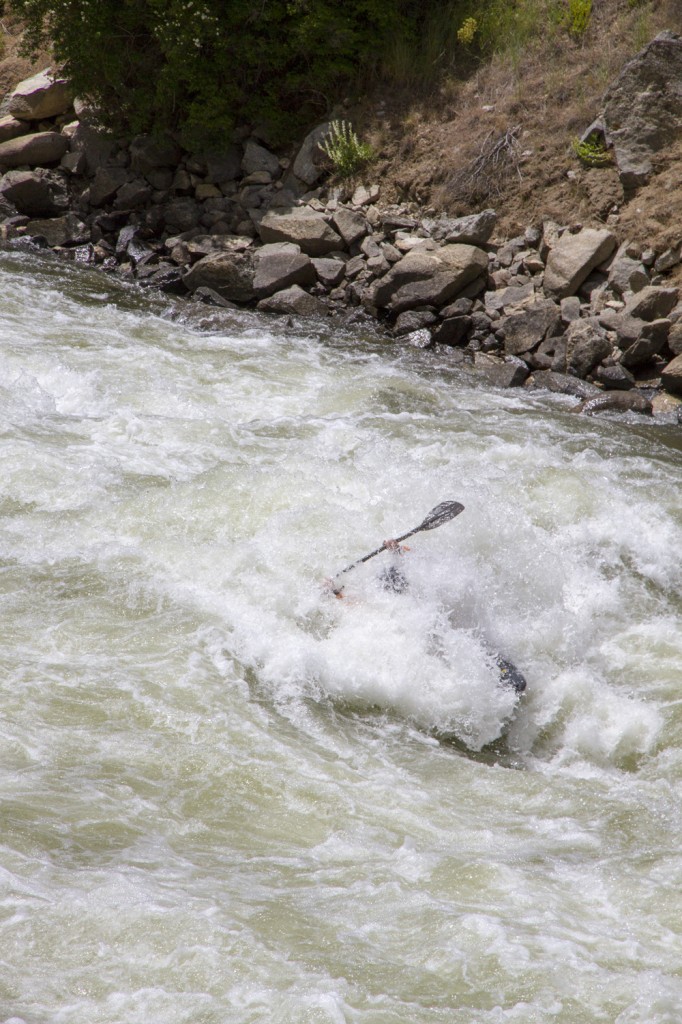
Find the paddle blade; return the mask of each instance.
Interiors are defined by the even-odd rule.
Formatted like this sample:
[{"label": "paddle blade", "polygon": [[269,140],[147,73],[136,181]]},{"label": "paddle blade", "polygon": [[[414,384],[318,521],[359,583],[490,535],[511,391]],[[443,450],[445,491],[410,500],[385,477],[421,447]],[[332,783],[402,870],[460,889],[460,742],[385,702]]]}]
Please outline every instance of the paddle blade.
[{"label": "paddle blade", "polygon": [[454,502],[446,501],[435,507],[426,517],[418,529],[421,531],[434,529],[457,516],[464,510],[464,506],[458,502]]}]

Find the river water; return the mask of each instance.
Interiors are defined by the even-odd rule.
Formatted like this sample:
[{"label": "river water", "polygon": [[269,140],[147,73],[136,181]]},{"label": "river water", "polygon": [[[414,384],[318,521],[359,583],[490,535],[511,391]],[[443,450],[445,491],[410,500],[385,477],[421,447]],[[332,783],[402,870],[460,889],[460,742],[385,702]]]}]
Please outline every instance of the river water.
[{"label": "river water", "polygon": [[[644,421],[577,417],[566,398],[487,390],[447,357],[389,345],[363,328],[324,327],[186,307],[28,254],[6,253],[0,258],[1,602],[0,1020],[38,1024],[593,1024],[672,1024],[682,1019],[682,572],[682,461],[679,428]],[[325,594],[321,581],[390,537],[407,531],[443,500],[461,500],[466,511],[437,530],[415,535],[401,563],[411,582],[408,594],[386,593],[377,580],[386,553],[346,575],[345,601]],[[529,681],[522,699],[499,683],[493,653],[513,659]]]}]

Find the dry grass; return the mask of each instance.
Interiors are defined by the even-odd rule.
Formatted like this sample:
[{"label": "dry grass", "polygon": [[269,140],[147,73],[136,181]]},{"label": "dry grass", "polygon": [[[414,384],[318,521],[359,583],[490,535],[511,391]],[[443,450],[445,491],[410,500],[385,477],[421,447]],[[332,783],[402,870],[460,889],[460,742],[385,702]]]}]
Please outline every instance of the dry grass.
[{"label": "dry grass", "polygon": [[[583,132],[598,113],[604,92],[624,64],[663,27],[682,32],[682,0],[654,0],[633,8],[628,0],[595,0],[593,20],[583,38],[576,40],[565,32],[540,33],[522,52],[498,55],[462,80],[451,77],[428,95],[382,95],[376,92],[354,114],[381,158],[371,171],[380,179],[384,199],[413,201],[456,215],[492,204],[499,210],[501,234],[510,235],[545,217],[567,222],[604,220],[615,207],[622,209],[625,201],[614,170],[581,168],[572,147],[572,140]],[[507,140],[491,162],[485,158],[503,138]]]}]

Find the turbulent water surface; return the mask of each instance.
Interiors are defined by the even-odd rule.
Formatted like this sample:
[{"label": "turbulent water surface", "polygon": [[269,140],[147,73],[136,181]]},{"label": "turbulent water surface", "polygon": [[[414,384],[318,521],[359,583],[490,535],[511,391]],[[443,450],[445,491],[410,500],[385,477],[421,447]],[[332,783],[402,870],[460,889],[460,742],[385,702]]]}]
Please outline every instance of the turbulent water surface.
[{"label": "turbulent water surface", "polygon": [[[682,470],[679,427],[575,416],[569,399],[487,391],[446,357],[391,346],[366,332],[190,309],[16,252],[0,257],[1,603],[0,1017],[32,1024],[546,1024],[672,1024],[682,1019],[682,626]],[[442,500],[461,500],[466,511],[436,531],[416,535],[401,563],[411,583],[407,594],[385,592],[378,581],[386,553],[347,575],[344,601],[324,593],[323,580],[390,537],[408,531]],[[514,660],[529,681],[523,699],[499,684],[495,652]]]}]

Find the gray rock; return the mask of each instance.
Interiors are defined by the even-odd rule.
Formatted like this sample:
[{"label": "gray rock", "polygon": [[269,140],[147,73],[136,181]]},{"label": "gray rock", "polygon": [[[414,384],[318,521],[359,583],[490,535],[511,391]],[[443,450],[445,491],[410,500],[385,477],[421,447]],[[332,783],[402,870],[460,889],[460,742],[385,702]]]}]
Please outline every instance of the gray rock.
[{"label": "gray rock", "polygon": [[169,233],[181,233],[196,227],[199,223],[201,208],[192,197],[179,197],[163,207],[163,212],[166,228]]},{"label": "gray rock", "polygon": [[531,351],[545,339],[558,332],[561,318],[559,306],[549,299],[539,302],[523,311],[506,317],[499,321],[496,325],[504,334],[504,342],[505,352],[509,355],[518,355],[522,353]]},{"label": "gray rock", "polygon": [[131,181],[126,181],[117,191],[114,202],[114,207],[118,209],[132,210],[144,207],[151,199],[152,193],[150,185],[143,178],[138,178]]},{"label": "gray rock", "polygon": [[133,171],[144,176],[159,168],[175,168],[180,160],[182,152],[179,146],[168,136],[158,136],[143,135],[135,137],[130,144],[130,164]]},{"label": "gray rock", "polygon": [[682,355],[677,355],[673,360],[666,365],[661,374],[661,378],[662,386],[668,391],[674,394],[682,395]]},{"label": "gray rock", "polygon": [[333,288],[339,285],[344,278],[345,274],[345,264],[342,260],[329,258],[320,257],[312,259],[312,263],[315,269],[318,279],[323,286],[327,288]]},{"label": "gray rock", "polygon": [[254,285],[255,268],[252,252],[218,252],[207,256],[199,260],[183,275],[183,283],[188,290],[193,292],[200,288],[210,288],[224,299],[240,303],[247,303],[256,297]]},{"label": "gray rock", "polygon": [[245,175],[249,175],[261,172],[266,172],[273,178],[278,177],[280,170],[280,166],[278,157],[253,139],[248,139],[245,146],[241,164],[242,169]]},{"label": "gray rock", "polygon": [[463,316],[451,317],[443,320],[432,332],[433,339],[434,343],[452,346],[456,346],[465,341],[472,325],[472,321],[471,316]]},{"label": "gray rock", "polygon": [[91,206],[100,207],[113,200],[117,192],[129,179],[128,173],[124,168],[117,166],[101,166],[96,171],[89,189],[89,201]]},{"label": "gray rock", "polygon": [[474,367],[485,375],[489,383],[496,387],[506,388],[513,387],[520,387],[525,381],[529,374],[529,369],[522,360],[512,357],[503,359],[483,352],[476,352],[474,356]]},{"label": "gray rock", "polygon": [[410,332],[404,336],[404,340],[414,348],[427,349],[433,345],[433,341],[431,331],[427,328],[422,328]]},{"label": "gray rock", "polygon": [[671,325],[668,319],[664,318],[644,323],[636,341],[624,351],[621,360],[622,365],[629,368],[642,365],[648,362],[663,349],[667,341]]},{"label": "gray rock", "polygon": [[566,232],[560,237],[549,253],[543,283],[546,294],[558,299],[575,294],[594,268],[606,260],[616,248],[616,237],[608,230],[586,228],[574,234]]},{"label": "gray rock", "polygon": [[31,130],[28,124],[15,118],[10,115],[0,117],[0,143],[4,142],[22,135],[26,134]]},{"label": "gray rock", "polygon": [[682,354],[682,321],[677,321],[671,328],[668,338],[668,345],[671,351],[674,355],[678,355]]},{"label": "gray rock", "polygon": [[38,121],[57,116],[66,112],[72,104],[72,93],[69,83],[63,78],[51,75],[49,68],[19,83],[10,94],[7,111],[15,118],[25,121]]},{"label": "gray rock", "polygon": [[682,260],[682,243],[678,243],[676,246],[666,249],[656,260],[654,266],[655,273],[666,273],[678,265]]},{"label": "gray rock", "polygon": [[411,333],[431,326],[437,321],[437,317],[432,311],[427,310],[414,311],[410,310],[400,314],[397,318],[393,327],[393,334],[397,337]]},{"label": "gray rock", "polygon": [[87,174],[94,175],[98,169],[110,163],[117,146],[111,135],[88,124],[79,123],[72,135],[70,141],[71,151],[82,155],[85,162],[85,170]]},{"label": "gray rock", "polygon": [[636,382],[633,374],[626,368],[620,364],[616,364],[611,366],[600,366],[596,368],[593,378],[607,390],[629,390],[634,387]]},{"label": "gray rock", "polygon": [[343,248],[343,240],[330,226],[322,214],[307,207],[299,207],[275,211],[271,210],[267,212],[258,225],[258,231],[263,242],[291,241],[299,245],[302,251],[310,256],[324,256],[329,253]]},{"label": "gray rock", "polygon": [[84,223],[72,212],[62,217],[30,220],[26,227],[26,235],[32,237],[39,236],[45,238],[49,247],[53,247],[80,244],[88,242],[90,238],[90,232]]},{"label": "gray rock", "polygon": [[635,412],[651,416],[653,410],[651,401],[636,390],[631,391],[612,391],[599,394],[584,401],[574,411],[591,415],[603,412]]},{"label": "gray rock", "polygon": [[478,277],[487,272],[488,260],[487,254],[478,247],[452,244],[433,251],[412,251],[394,265],[389,272],[377,281],[370,290],[370,303],[380,309],[387,308],[395,313],[422,306],[440,307],[452,300],[468,285]]},{"label": "gray rock", "polygon": [[643,264],[639,261],[624,256],[615,260],[608,272],[608,282],[610,287],[616,294],[621,296],[628,292],[638,293],[649,284],[649,277]]},{"label": "gray rock", "polygon": [[622,314],[648,321],[667,317],[676,305],[679,291],[675,288],[648,286],[629,299],[626,304]]},{"label": "gray rock", "polygon": [[299,285],[293,285],[262,300],[258,303],[257,308],[262,311],[283,314],[290,314],[302,316],[327,316],[328,308],[324,302],[318,298],[307,293]]},{"label": "gray rock", "polygon": [[612,147],[622,185],[628,191],[645,184],[652,172],[652,157],[682,134],[682,37],[664,30],[626,65],[604,97],[603,123],[606,142]]},{"label": "gray rock", "polygon": [[555,393],[565,394],[583,399],[602,394],[601,390],[594,384],[567,374],[551,370],[541,370],[534,373],[529,382],[530,386],[548,390]]},{"label": "gray rock", "polygon": [[581,312],[581,305],[578,296],[569,296],[562,299],[560,304],[561,312],[561,320],[566,325],[571,322],[580,318]]},{"label": "gray rock", "polygon": [[326,122],[314,128],[305,138],[291,166],[291,173],[297,180],[310,188],[316,185],[325,172],[329,159],[321,148],[321,144],[329,133],[330,125]]},{"label": "gray rock", "polygon": [[557,348],[557,353],[552,365],[554,371],[571,373],[582,378],[586,377],[596,365],[612,353],[612,344],[596,318],[588,318],[571,322],[563,338],[564,344]]},{"label": "gray rock", "polygon": [[206,183],[219,184],[235,181],[241,176],[242,149],[233,143],[225,149],[208,155],[206,159]]},{"label": "gray rock", "polygon": [[434,219],[425,219],[423,223],[425,228],[435,239],[450,243],[469,244],[477,246],[485,245],[489,241],[497,221],[497,213],[490,208],[479,213],[454,219],[445,217]]},{"label": "gray rock", "polygon": [[[365,217],[360,213],[341,206],[333,215],[333,222],[336,229],[343,239],[348,248],[362,239],[369,232],[369,226]],[[375,256],[380,255],[380,251],[375,252],[364,252],[368,256]]]},{"label": "gray rock", "polygon": [[70,146],[65,136],[57,132],[46,131],[17,137],[0,143],[0,165],[7,167],[18,167],[22,166],[37,167],[58,163],[67,151]]},{"label": "gray rock", "polygon": [[316,282],[316,272],[310,257],[305,254],[287,251],[271,252],[262,252],[256,252],[255,261],[255,273],[253,281],[253,287],[257,297],[263,298],[285,289],[292,285],[309,286]]},{"label": "gray rock", "polygon": [[513,285],[486,292],[484,298],[484,303],[488,314],[495,311],[502,312],[507,311],[515,307],[526,306],[533,302],[535,297],[535,290],[532,282],[524,285]]},{"label": "gray rock", "polygon": [[32,217],[46,217],[57,216],[68,210],[69,198],[64,179],[58,172],[40,168],[30,171],[10,171],[0,179],[0,194],[15,206],[20,213]]}]

